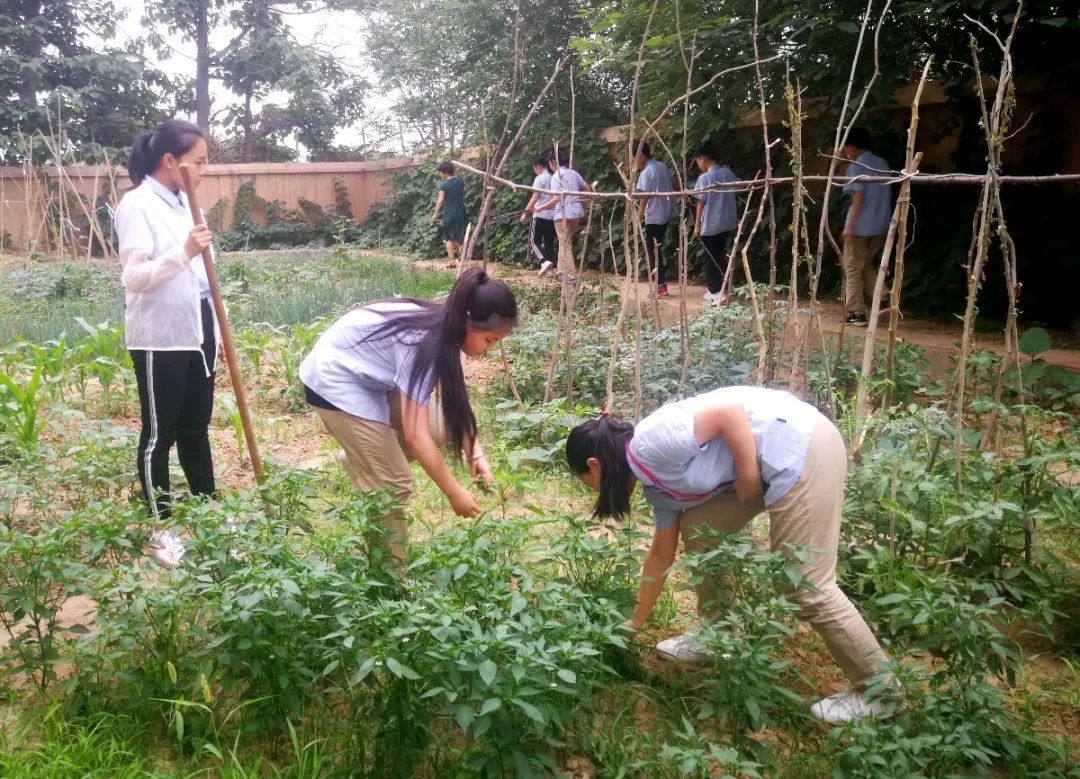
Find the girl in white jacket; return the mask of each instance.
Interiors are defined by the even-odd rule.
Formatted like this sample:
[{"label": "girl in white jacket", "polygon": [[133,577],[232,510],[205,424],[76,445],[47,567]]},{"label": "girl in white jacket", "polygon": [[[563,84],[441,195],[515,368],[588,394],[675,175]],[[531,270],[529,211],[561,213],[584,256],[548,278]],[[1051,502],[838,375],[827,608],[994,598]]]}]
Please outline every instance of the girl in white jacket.
[{"label": "girl in white jacket", "polygon": [[125,335],[136,371],[142,422],[136,469],[156,527],[150,538],[153,554],[163,565],[178,566],[185,549],[175,534],[166,527],[170,512],[169,452],[175,442],[180,462],[193,495],[214,495],[215,485],[208,429],[213,407],[214,374],[220,337],[210,300],[210,289],[200,253],[213,242],[206,223],[194,224],[183,189],[180,165],[188,162],[196,187],[207,164],[208,150],[205,134],[197,127],[184,121],[170,121],[136,139],[128,169],[135,188],[125,194],[114,216],[126,294]]}]

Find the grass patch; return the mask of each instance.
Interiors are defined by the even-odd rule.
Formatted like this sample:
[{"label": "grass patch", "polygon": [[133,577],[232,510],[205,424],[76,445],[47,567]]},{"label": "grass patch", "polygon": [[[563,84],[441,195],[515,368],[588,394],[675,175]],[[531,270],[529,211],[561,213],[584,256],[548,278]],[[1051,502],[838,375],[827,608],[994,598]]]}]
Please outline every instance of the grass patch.
[{"label": "grass patch", "polygon": [[[456,277],[451,273],[416,269],[411,260],[391,255],[361,256],[356,252],[339,248],[321,252],[257,252],[225,255],[218,262],[218,273],[231,321],[238,326],[251,323],[287,326],[332,316],[356,304],[397,295],[433,298],[448,291]],[[0,297],[0,332],[9,334],[5,340],[41,343],[66,335],[82,335],[77,318],[93,323],[123,324],[124,299],[119,267],[96,261],[87,263],[63,263],[8,270],[0,273],[0,285],[9,292]]]},{"label": "grass patch", "polygon": [[141,779],[147,777],[164,777],[185,776],[162,768],[157,757],[149,756],[146,751],[145,727],[128,717],[116,715],[99,715],[86,720],[65,719],[57,707],[48,711],[39,725],[23,722],[8,730],[0,730],[0,776],[10,779]]}]

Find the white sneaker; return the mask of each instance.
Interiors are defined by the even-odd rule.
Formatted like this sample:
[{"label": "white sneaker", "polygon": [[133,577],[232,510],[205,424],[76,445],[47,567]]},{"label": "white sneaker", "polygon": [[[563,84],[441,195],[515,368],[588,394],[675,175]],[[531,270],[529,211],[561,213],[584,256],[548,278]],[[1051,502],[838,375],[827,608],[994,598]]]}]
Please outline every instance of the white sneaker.
[{"label": "white sneaker", "polygon": [[554,265],[553,261],[544,261],[541,265],[537,276],[544,277],[549,272]]},{"label": "white sneaker", "polygon": [[176,534],[169,530],[151,532],[150,540],[150,551],[154,558],[163,566],[169,568],[175,568],[179,567],[186,550],[182,542]]},{"label": "white sneaker", "polygon": [[722,292],[716,294],[713,299],[711,305],[714,307],[726,307],[730,301],[730,296]]},{"label": "white sneaker", "polygon": [[701,642],[696,632],[688,632],[676,637],[660,641],[655,648],[658,654],[664,659],[670,661],[688,663],[707,663],[712,661],[714,656]]},{"label": "white sneaker", "polygon": [[715,302],[720,293],[713,293],[706,291],[703,295],[703,301],[707,304],[711,305],[715,305]]},{"label": "white sneaker", "polygon": [[879,717],[889,712],[889,701],[880,697],[871,700],[864,694],[853,688],[849,689],[825,698],[812,705],[810,709],[813,716],[829,725],[840,725],[867,717]]}]

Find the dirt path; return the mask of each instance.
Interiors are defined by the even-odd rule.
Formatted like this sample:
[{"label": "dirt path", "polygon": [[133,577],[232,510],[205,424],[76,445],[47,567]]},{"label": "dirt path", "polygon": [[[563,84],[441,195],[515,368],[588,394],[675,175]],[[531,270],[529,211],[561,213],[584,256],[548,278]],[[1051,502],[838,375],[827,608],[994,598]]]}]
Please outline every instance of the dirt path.
[{"label": "dirt path", "polygon": [[[898,325],[897,339],[923,347],[934,374],[940,374],[951,365],[951,358],[958,353],[962,334],[960,325],[933,319],[903,316]],[[833,338],[833,349],[842,336],[846,342],[856,338],[860,345],[867,334],[867,329],[843,326],[843,311],[839,302],[819,302],[821,329],[826,337]],[[531,286],[544,284],[557,285],[557,280],[537,278],[535,271],[489,262],[489,271],[492,276]],[[1071,371],[1080,372],[1080,349],[1053,348],[1039,355],[1046,363],[1063,367]],[[661,321],[668,325],[678,322],[682,285],[669,283],[669,297],[657,302]],[[973,347],[978,350],[986,350],[1005,356],[1004,335],[999,331],[975,332]],[[703,298],[706,288],[698,283],[685,286],[687,314],[693,317],[705,304]],[[646,313],[652,312],[655,304],[648,298],[652,286],[643,282],[637,285],[639,298]],[[1050,330],[1051,343],[1076,344],[1076,335]],[[886,310],[880,319],[876,339],[880,343],[888,342],[888,318]],[[799,322],[804,328],[809,318],[809,300],[799,300]],[[417,266],[445,269],[446,262],[418,262]],[[590,280],[600,280],[600,273],[587,270],[583,275]],[[613,283],[611,273],[604,278]]]}]

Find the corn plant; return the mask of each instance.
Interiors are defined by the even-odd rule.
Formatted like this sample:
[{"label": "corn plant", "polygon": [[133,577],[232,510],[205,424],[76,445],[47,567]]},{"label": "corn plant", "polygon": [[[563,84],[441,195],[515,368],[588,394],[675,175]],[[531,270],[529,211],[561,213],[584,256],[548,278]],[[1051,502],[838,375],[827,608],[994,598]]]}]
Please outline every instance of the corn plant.
[{"label": "corn plant", "polygon": [[[124,337],[122,329],[107,322],[92,325],[82,318],[77,316],[76,320],[87,334],[75,344],[78,356],[78,371],[87,373],[98,381],[103,393],[105,414],[111,413],[113,409],[113,393],[114,383],[119,379],[122,392],[129,387],[132,374],[130,357],[124,345]],[[85,404],[86,381],[80,381],[83,403]]]},{"label": "corn plant", "polygon": [[72,358],[72,350],[65,334],[57,339],[52,339],[39,344],[35,343],[28,343],[23,345],[26,353],[32,356],[33,362],[42,367],[46,384],[50,394],[63,402],[66,398],[67,378],[66,373]]},{"label": "corn plant", "polygon": [[251,369],[251,378],[259,378],[262,374],[261,364],[263,356],[269,348],[273,337],[273,333],[254,329],[245,329],[236,333],[236,345]]},{"label": "corn plant", "polygon": [[307,408],[302,384],[299,378],[299,368],[301,363],[314,346],[316,341],[328,323],[321,319],[306,325],[294,325],[286,331],[284,340],[278,345],[278,362],[284,382],[280,392],[290,412],[299,412]]},{"label": "corn plant", "polygon": [[27,383],[23,386],[16,382],[14,377],[5,373],[0,374],[0,430],[12,438],[19,448],[30,448],[36,444],[39,432],[38,417],[41,406],[40,390],[44,373],[42,366],[36,366]]},{"label": "corn plant", "polygon": [[215,401],[220,407],[233,432],[240,461],[242,465],[247,449],[242,417],[234,397],[226,394],[215,394]]}]

